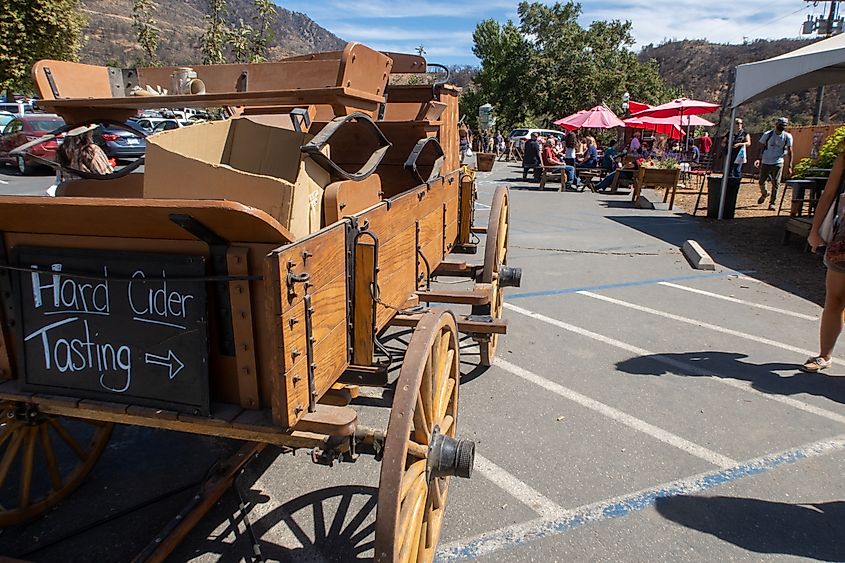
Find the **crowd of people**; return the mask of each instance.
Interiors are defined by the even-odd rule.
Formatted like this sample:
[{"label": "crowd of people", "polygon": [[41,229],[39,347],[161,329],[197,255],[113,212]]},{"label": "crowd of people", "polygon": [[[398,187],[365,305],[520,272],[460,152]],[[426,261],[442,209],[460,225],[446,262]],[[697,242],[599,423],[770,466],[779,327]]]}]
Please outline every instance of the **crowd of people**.
[{"label": "crowd of people", "polygon": [[538,170],[544,169],[548,172],[565,176],[567,189],[584,189],[579,174],[579,169],[587,169],[598,172],[606,176],[595,188],[601,190],[610,187],[613,182],[613,173],[618,172],[624,176],[632,173],[627,170],[621,171],[623,157],[628,156],[636,160],[644,158],[674,158],[680,161],[696,163],[700,161],[702,154],[708,154],[712,149],[712,140],[707,133],[692,143],[688,151],[679,141],[659,139],[642,139],[640,131],[635,131],[626,148],[620,151],[616,146],[620,143],[615,139],[611,140],[602,148],[593,136],[580,137],[574,132],[569,132],[560,138],[554,135],[544,137],[534,131],[529,140],[525,142],[522,153],[523,179],[527,179],[529,172],[533,170],[535,177],[539,176]]}]

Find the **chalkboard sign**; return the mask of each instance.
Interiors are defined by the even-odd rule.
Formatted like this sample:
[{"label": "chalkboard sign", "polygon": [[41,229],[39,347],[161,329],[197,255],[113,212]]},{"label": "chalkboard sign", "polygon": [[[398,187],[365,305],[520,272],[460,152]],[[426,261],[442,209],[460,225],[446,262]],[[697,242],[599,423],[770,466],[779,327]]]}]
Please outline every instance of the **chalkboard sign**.
[{"label": "chalkboard sign", "polygon": [[209,414],[209,402],[206,282],[197,279],[206,275],[204,257],[196,256],[28,247],[17,247],[12,255],[16,263],[33,272],[21,272],[18,278],[21,328],[18,341],[23,351],[22,381],[23,389],[60,395],[158,407],[196,414]]}]

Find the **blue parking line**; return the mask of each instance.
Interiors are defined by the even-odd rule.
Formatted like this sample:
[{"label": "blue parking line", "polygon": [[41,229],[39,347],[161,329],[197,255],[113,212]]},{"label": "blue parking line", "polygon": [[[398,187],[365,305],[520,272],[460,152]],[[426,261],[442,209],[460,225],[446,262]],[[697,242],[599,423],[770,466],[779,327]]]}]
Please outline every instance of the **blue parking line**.
[{"label": "blue parking line", "polygon": [[512,300],[528,298],[575,293],[582,291],[593,291],[650,285],[654,285],[663,282],[672,282],[718,278],[727,277],[741,274],[741,272],[730,270],[723,272],[717,273],[672,277],[598,285],[531,292],[508,294],[506,298],[508,301]]},{"label": "blue parking line", "polygon": [[438,551],[436,559],[439,563],[473,558],[567,532],[581,526],[603,520],[621,517],[652,507],[658,499],[699,493],[745,478],[765,473],[781,466],[790,465],[806,459],[842,451],[845,447],[845,440],[840,437],[749,461],[738,466],[706,473],[693,478],[680,480],[627,496],[590,505],[556,518],[527,522],[525,526],[518,526],[485,534],[464,544],[448,546]]}]

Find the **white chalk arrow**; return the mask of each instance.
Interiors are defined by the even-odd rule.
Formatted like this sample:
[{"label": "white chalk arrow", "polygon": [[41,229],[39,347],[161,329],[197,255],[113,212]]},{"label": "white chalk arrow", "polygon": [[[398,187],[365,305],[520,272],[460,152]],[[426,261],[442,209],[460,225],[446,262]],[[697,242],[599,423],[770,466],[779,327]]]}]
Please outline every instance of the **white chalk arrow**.
[{"label": "white chalk arrow", "polygon": [[169,379],[173,379],[184,367],[184,365],[170,349],[166,357],[156,355],[149,353],[145,353],[145,363],[168,367],[169,371]]}]

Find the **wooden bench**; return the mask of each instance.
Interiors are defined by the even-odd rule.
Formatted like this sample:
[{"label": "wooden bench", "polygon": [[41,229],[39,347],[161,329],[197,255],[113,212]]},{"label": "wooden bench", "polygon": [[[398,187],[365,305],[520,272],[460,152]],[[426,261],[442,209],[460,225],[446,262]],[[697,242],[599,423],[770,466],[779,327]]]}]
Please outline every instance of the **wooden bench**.
[{"label": "wooden bench", "polygon": [[602,168],[580,168],[576,167],[576,174],[586,185],[591,191],[595,191],[594,181],[601,180],[607,175],[608,171]]},{"label": "wooden bench", "polygon": [[539,170],[539,179],[540,183],[539,188],[541,190],[545,189],[547,181],[556,179],[561,182],[559,191],[565,191],[566,185],[566,174],[559,166],[542,166],[535,168],[535,175]]}]

